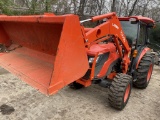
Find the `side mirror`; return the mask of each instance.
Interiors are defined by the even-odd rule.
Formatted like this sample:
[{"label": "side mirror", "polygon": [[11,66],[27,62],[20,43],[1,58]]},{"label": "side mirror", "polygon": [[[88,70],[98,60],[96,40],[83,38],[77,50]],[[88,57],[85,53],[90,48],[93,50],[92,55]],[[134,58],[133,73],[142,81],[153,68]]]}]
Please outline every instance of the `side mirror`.
[{"label": "side mirror", "polygon": [[137,22],[138,22],[136,18],[130,18],[129,20],[131,24],[137,24]]}]

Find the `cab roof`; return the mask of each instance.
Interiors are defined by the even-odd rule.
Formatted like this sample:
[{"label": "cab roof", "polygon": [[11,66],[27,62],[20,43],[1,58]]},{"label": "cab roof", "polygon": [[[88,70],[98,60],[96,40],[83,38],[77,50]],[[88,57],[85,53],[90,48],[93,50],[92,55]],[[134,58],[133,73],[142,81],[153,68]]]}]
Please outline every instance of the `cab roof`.
[{"label": "cab roof", "polygon": [[138,16],[132,16],[130,17],[119,17],[119,20],[123,21],[121,20],[128,21],[129,21],[130,18],[135,18],[135,19],[143,22],[147,24],[154,24],[156,22],[150,18],[146,17]]}]

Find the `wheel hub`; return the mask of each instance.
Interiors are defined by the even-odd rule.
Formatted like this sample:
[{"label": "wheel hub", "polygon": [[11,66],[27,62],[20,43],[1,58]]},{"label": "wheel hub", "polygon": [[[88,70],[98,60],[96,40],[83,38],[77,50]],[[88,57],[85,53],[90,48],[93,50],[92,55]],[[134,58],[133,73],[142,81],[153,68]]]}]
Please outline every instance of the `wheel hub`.
[{"label": "wheel hub", "polygon": [[149,82],[149,80],[150,80],[153,68],[153,67],[152,63],[149,68],[147,78],[147,82]]},{"label": "wheel hub", "polygon": [[130,84],[129,84],[126,89],[124,96],[124,104],[126,102],[129,96],[130,90]]}]

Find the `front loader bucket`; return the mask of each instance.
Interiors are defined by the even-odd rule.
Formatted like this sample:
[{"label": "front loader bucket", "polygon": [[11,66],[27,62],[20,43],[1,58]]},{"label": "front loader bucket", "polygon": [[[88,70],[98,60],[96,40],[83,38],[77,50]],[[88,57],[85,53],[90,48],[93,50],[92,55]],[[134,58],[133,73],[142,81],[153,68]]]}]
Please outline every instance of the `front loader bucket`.
[{"label": "front loader bucket", "polygon": [[60,89],[72,82],[82,77],[86,72],[88,68],[88,61],[85,49],[84,41],[82,33],[78,16],[72,15],[56,16],[52,14],[45,14],[47,15],[25,16],[9,16],[1,15],[0,18],[0,66],[6,69],[20,78],[43,93],[48,95],[56,93]]}]

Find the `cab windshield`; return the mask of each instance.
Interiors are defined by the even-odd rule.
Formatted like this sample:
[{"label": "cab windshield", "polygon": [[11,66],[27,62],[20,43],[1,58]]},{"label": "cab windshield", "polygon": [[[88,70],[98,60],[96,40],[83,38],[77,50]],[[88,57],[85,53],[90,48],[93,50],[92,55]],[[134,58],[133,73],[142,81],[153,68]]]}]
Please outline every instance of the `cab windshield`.
[{"label": "cab windshield", "polygon": [[120,21],[122,28],[124,32],[129,43],[130,44],[131,44],[137,39],[137,35],[138,25],[137,23],[133,24],[132,25],[130,21]]}]

